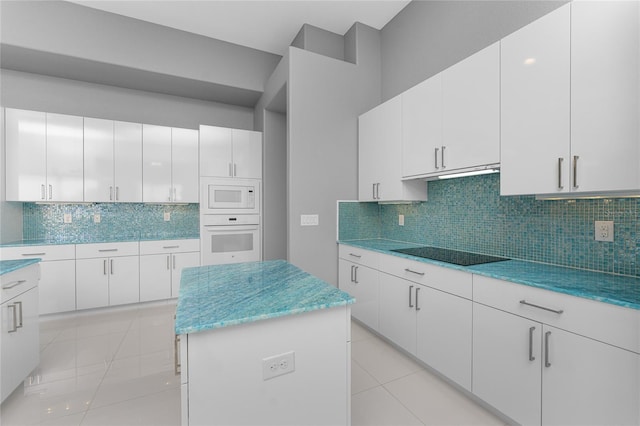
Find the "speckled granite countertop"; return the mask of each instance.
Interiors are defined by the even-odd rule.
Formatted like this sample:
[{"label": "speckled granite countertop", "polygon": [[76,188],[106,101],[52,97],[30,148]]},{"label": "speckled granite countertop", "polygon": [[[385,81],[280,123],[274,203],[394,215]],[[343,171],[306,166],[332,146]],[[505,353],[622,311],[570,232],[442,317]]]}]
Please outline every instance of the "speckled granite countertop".
[{"label": "speckled granite countertop", "polygon": [[36,258],[34,259],[12,260],[0,260],[0,276],[20,269],[39,262],[41,259]]},{"label": "speckled granite countertop", "polygon": [[180,236],[172,235],[149,235],[127,236],[121,236],[110,238],[100,238],[98,239],[89,237],[80,239],[43,239],[21,240],[0,244],[0,247],[14,247],[31,246],[54,245],[83,244],[101,243],[122,242],[149,241],[169,240],[192,239],[200,239],[199,235],[184,235]]},{"label": "speckled granite countertop", "polygon": [[640,278],[630,277],[531,262],[512,260],[465,267],[393,252],[390,250],[421,246],[417,244],[379,239],[361,240],[342,241],[338,243],[424,262],[494,278],[580,297],[640,310]]},{"label": "speckled granite countertop", "polygon": [[309,274],[283,260],[207,266],[183,269],[176,313],[175,334],[186,334],[272,318],[346,305],[354,303],[355,299],[348,294]]}]

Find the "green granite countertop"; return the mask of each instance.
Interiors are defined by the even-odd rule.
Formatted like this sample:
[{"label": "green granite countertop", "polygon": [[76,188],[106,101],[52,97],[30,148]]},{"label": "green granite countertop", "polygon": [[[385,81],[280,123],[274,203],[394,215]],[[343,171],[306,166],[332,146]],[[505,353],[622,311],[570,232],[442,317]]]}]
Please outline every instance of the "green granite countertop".
[{"label": "green granite countertop", "polygon": [[369,240],[359,240],[339,241],[339,243],[386,254],[401,257],[485,276],[589,299],[634,309],[640,309],[640,278],[605,273],[539,263],[516,260],[512,260],[469,266],[460,266],[448,263],[430,260],[391,251],[396,249],[422,246],[419,244],[380,239]]},{"label": "green granite countertop", "polygon": [[185,268],[182,273],[178,304],[176,310],[175,334],[186,334],[262,320],[351,304],[356,301],[352,296],[307,273],[283,260],[267,261]]},{"label": "green granite countertop", "polygon": [[40,262],[40,258],[36,258],[32,259],[12,260],[0,260],[0,276],[23,268],[36,263]]}]

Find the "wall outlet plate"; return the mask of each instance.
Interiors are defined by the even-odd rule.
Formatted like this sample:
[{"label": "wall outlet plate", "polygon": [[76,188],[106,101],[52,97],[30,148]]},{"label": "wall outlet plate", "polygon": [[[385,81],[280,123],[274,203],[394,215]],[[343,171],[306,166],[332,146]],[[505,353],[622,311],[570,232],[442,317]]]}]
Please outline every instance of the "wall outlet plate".
[{"label": "wall outlet plate", "polygon": [[286,374],[291,373],[295,371],[295,351],[288,352],[262,359],[263,367],[263,380],[266,380]]},{"label": "wall outlet plate", "polygon": [[94,223],[100,223],[101,221],[101,215],[99,214],[95,214],[94,213],[93,218]]},{"label": "wall outlet plate", "polygon": [[71,213],[64,213],[63,216],[63,221],[65,224],[69,224],[72,223],[72,217]]},{"label": "wall outlet plate", "polygon": [[595,240],[597,241],[614,242],[614,221],[595,221]]},{"label": "wall outlet plate", "polygon": [[163,217],[165,222],[166,221],[170,221],[171,215],[171,213],[169,212],[164,212]]},{"label": "wall outlet plate", "polygon": [[404,222],[405,218],[403,214],[399,214],[398,217],[398,225],[400,226],[404,226]]}]

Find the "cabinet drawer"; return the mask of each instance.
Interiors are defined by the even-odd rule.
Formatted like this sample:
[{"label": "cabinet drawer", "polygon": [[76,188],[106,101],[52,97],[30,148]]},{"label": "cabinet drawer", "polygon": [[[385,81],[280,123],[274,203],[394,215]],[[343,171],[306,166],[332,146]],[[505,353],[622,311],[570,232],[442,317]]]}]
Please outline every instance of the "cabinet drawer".
[{"label": "cabinet drawer", "polygon": [[339,247],[339,257],[346,260],[365,266],[377,269],[379,264],[379,253],[347,245],[342,245],[342,243]]},{"label": "cabinet drawer", "polygon": [[380,258],[380,270],[386,273],[452,294],[469,299],[472,299],[472,274],[466,272],[408,259],[396,256],[388,255],[382,255]]},{"label": "cabinet drawer", "polygon": [[168,253],[189,252],[200,251],[200,239],[180,239],[178,240],[168,240],[146,241],[140,241],[140,255],[159,254]]},{"label": "cabinet drawer", "polygon": [[0,276],[0,303],[3,303],[37,286],[40,273],[39,264],[33,264]]},{"label": "cabinet drawer", "polygon": [[116,243],[77,244],[76,249],[76,259],[106,257],[114,257],[134,255],[139,255],[138,242],[118,242]]},{"label": "cabinet drawer", "polygon": [[67,245],[44,245],[34,246],[6,247],[0,248],[0,258],[4,260],[39,258],[43,261],[66,260],[75,258],[76,253],[74,244],[69,244]]},{"label": "cabinet drawer", "polygon": [[[640,310],[632,309],[537,288],[477,275],[473,275],[473,297],[474,301],[508,312],[584,336],[629,350],[640,353]],[[542,308],[552,309],[561,313],[556,313]]]}]

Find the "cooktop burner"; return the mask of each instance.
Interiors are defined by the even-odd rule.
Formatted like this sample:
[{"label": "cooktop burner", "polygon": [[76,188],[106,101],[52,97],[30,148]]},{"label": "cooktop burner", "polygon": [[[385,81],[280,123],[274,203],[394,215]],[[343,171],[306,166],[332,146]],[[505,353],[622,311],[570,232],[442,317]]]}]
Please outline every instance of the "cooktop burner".
[{"label": "cooktop burner", "polygon": [[510,259],[498,257],[466,252],[427,246],[419,247],[392,250],[392,251],[419,257],[464,266],[468,266],[503,261],[509,260]]}]

